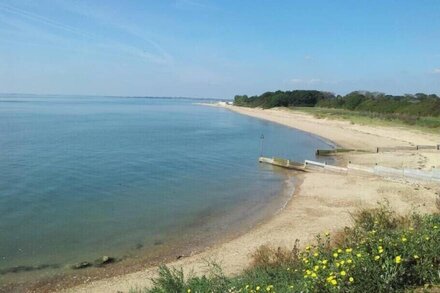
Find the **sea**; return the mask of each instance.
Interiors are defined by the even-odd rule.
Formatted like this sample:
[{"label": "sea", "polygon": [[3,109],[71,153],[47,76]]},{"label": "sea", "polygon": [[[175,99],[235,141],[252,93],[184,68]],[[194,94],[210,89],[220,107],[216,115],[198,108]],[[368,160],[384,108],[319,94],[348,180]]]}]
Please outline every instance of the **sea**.
[{"label": "sea", "polygon": [[52,270],[85,261],[91,261],[104,255],[120,259],[142,257],[161,246],[170,248],[213,241],[231,233],[242,233],[279,211],[292,194],[295,183],[295,174],[271,166],[258,163],[258,156],[281,157],[299,161],[315,158],[315,149],[333,147],[329,142],[304,132],[269,122],[241,115],[223,108],[206,106],[199,103],[210,101],[179,98],[107,97],[84,96],[0,95],[0,277],[15,278],[34,269],[39,271]]}]

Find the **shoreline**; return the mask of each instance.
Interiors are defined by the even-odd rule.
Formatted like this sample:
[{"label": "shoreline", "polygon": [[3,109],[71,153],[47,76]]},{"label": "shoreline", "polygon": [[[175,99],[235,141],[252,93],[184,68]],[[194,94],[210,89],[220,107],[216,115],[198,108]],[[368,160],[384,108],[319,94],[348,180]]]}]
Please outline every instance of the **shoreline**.
[{"label": "shoreline", "polygon": [[[48,277],[37,277],[35,283],[31,282],[29,287],[27,281],[22,283],[23,287],[9,286],[4,287],[0,286],[0,292],[22,292],[21,290],[28,292],[77,292],[75,288],[84,284],[92,282],[98,282],[109,277],[116,278],[129,274],[138,272],[146,268],[157,268],[160,264],[177,262],[175,260],[190,258],[196,255],[207,252],[218,245],[232,241],[251,230],[256,228],[264,224],[283,210],[287,206],[296,190],[296,182],[299,178],[282,169],[273,172],[279,172],[283,179],[282,186],[278,195],[264,205],[271,205],[273,209],[269,209],[258,219],[250,219],[239,227],[230,230],[226,233],[221,235],[210,235],[209,238],[205,235],[199,239],[191,241],[187,239],[178,243],[172,242],[161,244],[160,247],[152,247],[153,251],[145,254],[141,252],[137,257],[124,255],[120,258],[117,257],[115,262],[100,268],[90,267],[92,271],[80,270],[68,270],[54,274]],[[110,292],[99,290],[96,292]]]},{"label": "shoreline", "polygon": [[[429,211],[429,203],[435,202],[435,195],[432,190],[424,189],[419,196],[411,196],[415,186],[426,186],[426,184],[388,181],[370,176],[349,175],[345,176],[325,173],[296,174],[295,191],[282,209],[259,223],[243,234],[225,239],[211,247],[207,247],[197,254],[167,263],[170,267],[182,267],[185,273],[192,271],[196,274],[204,274],[207,270],[206,260],[213,260],[220,264],[226,274],[231,275],[239,273],[251,263],[250,255],[261,245],[292,247],[296,239],[300,239],[302,245],[312,240],[315,235],[326,230],[336,231],[352,223],[349,213],[364,207],[373,206],[379,200],[388,199],[392,207],[402,212],[412,209],[414,205],[422,205],[422,211]],[[300,130],[333,142],[337,145],[351,147],[345,144],[347,134],[342,132],[342,138],[334,134],[340,131],[348,124],[340,121],[331,121],[330,126],[322,127],[323,119],[318,119],[306,114],[293,114],[287,110],[280,109],[266,110],[213,105],[209,105],[227,109],[238,113],[273,122]],[[126,292],[133,288],[143,288],[151,285],[151,278],[155,276],[157,267],[151,267],[143,270],[96,281],[60,291],[65,292]],[[406,134],[404,140],[394,138],[401,136],[406,130],[393,129],[398,135],[383,136],[391,130],[383,129],[379,130],[382,136],[375,133],[367,126],[351,126],[349,135],[355,138],[353,145],[360,144],[371,147],[373,143],[395,144],[398,142],[411,143]],[[359,155],[345,154],[337,157],[345,160],[354,159],[362,161],[371,161],[373,156],[378,154]],[[394,154],[386,154],[382,159],[399,161]],[[435,155],[426,162],[440,164]],[[360,195],[354,196],[350,193],[358,187]],[[430,140],[422,134],[418,139],[425,141]],[[409,160],[407,164],[417,165],[417,161]],[[406,196],[395,196],[396,192]],[[371,142],[371,137],[377,138]]]},{"label": "shoreline", "polygon": [[[132,289],[140,289],[144,287],[148,287],[152,285],[151,279],[157,277],[156,271],[160,264],[165,264],[172,267],[178,268],[183,267],[186,274],[201,274],[208,273],[212,262],[219,264],[223,263],[215,256],[210,256],[213,252],[217,254],[218,250],[222,250],[222,246],[235,241],[252,231],[258,231],[262,226],[269,225],[271,221],[284,211],[290,205],[292,200],[301,189],[304,173],[292,171],[295,173],[286,175],[286,181],[296,181],[293,184],[283,183],[287,185],[279,197],[284,198],[282,206],[276,210],[270,215],[257,222],[247,230],[229,234],[223,237],[218,239],[210,245],[200,246],[197,250],[190,253],[177,260],[168,256],[164,256],[161,261],[150,262],[144,271],[135,271],[120,275],[116,275],[106,279],[99,279],[89,283],[59,290],[49,290],[46,292],[85,292],[112,292],[117,293],[124,292],[128,292]],[[120,282],[128,282],[130,286],[124,284],[120,285]],[[239,273],[240,269],[232,274]],[[133,277],[140,282],[132,280]]]}]

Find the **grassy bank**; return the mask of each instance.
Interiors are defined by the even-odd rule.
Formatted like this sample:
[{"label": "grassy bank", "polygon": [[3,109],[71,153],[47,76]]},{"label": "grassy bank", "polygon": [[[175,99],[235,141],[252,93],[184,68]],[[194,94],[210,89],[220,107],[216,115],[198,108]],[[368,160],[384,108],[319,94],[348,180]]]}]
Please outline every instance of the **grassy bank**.
[{"label": "grassy bank", "polygon": [[398,122],[408,125],[416,125],[425,128],[440,128],[440,97],[434,94],[426,95],[428,94],[419,93],[412,95],[389,95],[377,92],[359,91],[352,92],[344,96],[336,95],[332,93],[313,90],[294,90],[292,91],[285,91],[267,92],[257,96],[238,95],[234,97],[234,105],[254,108],[259,107],[266,109],[276,107],[309,107],[311,112],[319,113],[319,115],[333,116],[337,116],[352,120],[360,120],[364,122],[371,119],[393,122]]},{"label": "grassy bank", "polygon": [[326,233],[316,236],[315,242],[300,250],[297,242],[291,251],[280,248],[262,247],[253,254],[253,266],[237,277],[228,277],[223,275],[220,267],[213,264],[210,274],[199,277],[183,275],[182,271],[164,267],[160,268],[160,277],[154,280],[155,286],[151,289],[140,290],[135,292],[243,292],[383,292],[403,291],[415,288],[429,288],[440,284],[440,214],[420,215],[415,213],[405,216],[396,215],[384,204],[375,209],[362,211],[353,216],[354,226],[334,235]]},{"label": "grassy bank", "polygon": [[347,120],[355,124],[386,126],[406,126],[410,125],[425,130],[437,131],[440,127],[440,117],[415,117],[392,114],[384,114],[368,112],[355,111],[343,109],[338,109],[314,107],[296,107],[292,109],[295,110],[311,114],[317,118],[340,119]]}]

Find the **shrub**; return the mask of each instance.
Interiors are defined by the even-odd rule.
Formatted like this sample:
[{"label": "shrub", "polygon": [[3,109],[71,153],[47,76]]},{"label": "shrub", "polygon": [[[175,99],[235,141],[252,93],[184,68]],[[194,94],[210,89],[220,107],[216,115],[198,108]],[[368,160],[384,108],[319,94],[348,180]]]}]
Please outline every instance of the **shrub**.
[{"label": "shrub", "polygon": [[161,267],[159,278],[155,280],[155,287],[147,292],[293,292],[401,292],[407,289],[440,284],[440,214],[427,215],[411,214],[403,217],[397,215],[386,205],[381,205],[375,209],[362,211],[353,216],[354,225],[338,234],[337,241],[333,241],[329,233],[317,236],[313,244],[306,246],[301,252],[296,242],[293,250],[274,249],[264,245],[253,254],[254,265],[239,276],[227,278],[222,274],[218,265],[210,276],[190,277],[185,280],[182,271]]}]

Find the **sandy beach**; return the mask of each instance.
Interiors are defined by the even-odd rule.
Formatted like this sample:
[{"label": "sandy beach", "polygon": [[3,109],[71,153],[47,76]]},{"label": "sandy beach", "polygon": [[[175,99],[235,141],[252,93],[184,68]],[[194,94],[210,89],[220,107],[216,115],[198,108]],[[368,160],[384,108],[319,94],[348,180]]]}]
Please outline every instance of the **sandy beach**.
[{"label": "sandy beach", "polygon": [[[206,249],[201,253],[182,258],[167,265],[182,268],[187,273],[202,274],[209,269],[208,262],[213,261],[220,264],[226,274],[230,275],[237,274],[250,265],[251,255],[259,246],[268,244],[277,247],[292,247],[298,238],[304,246],[317,234],[327,231],[336,231],[352,224],[350,214],[362,208],[375,207],[378,201],[388,200],[392,208],[401,213],[416,209],[422,212],[430,212],[435,210],[435,200],[440,192],[438,184],[397,179],[382,178],[364,174],[339,174],[319,172],[312,172],[298,175],[298,185],[293,196],[284,209],[264,222],[239,237]],[[432,145],[440,143],[440,134],[426,133],[408,128],[380,127],[352,124],[346,121],[336,120],[318,119],[308,114],[282,109],[263,110],[230,106],[223,106],[231,111],[303,130],[331,141],[340,146],[350,148],[373,150],[377,147],[393,146]],[[422,151],[401,151],[382,153],[350,153],[340,156],[340,164],[350,161],[357,164],[368,165],[378,164],[390,167],[406,167],[424,169],[429,169],[433,166],[440,167],[440,152],[432,150]],[[136,272],[91,282],[72,288],[63,290],[62,292],[127,292],[131,289],[147,287],[151,285],[151,278],[156,275],[157,266]]]}]

